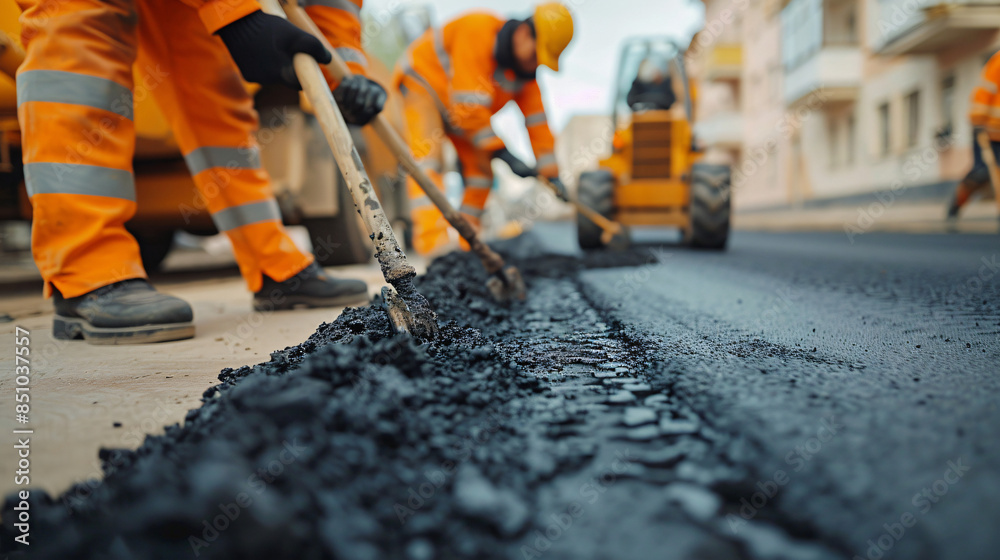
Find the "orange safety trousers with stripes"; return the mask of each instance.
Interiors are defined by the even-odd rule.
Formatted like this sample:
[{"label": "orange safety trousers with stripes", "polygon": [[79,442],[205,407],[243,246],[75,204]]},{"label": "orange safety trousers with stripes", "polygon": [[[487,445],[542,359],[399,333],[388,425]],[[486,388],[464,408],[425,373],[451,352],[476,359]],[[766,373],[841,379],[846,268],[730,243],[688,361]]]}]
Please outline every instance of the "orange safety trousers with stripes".
[{"label": "orange safety trousers with stripes", "polygon": [[[493,180],[489,154],[477,149],[468,139],[447,132],[440,112],[432,95],[418,85],[407,89],[404,96],[404,107],[410,149],[421,168],[439,188],[443,191],[443,143],[449,141],[454,145],[461,165],[465,186],[462,204],[459,210],[475,229],[479,229],[481,216],[489,195]],[[423,255],[434,253],[449,243],[449,227],[441,212],[434,206],[414,179],[408,177],[408,188],[413,224],[413,244],[416,251]],[[468,245],[461,240],[463,248],[468,249]]]},{"label": "orange safety trousers with stripes", "polygon": [[259,164],[259,149],[252,136],[259,123],[250,98],[222,41],[207,31],[194,8],[174,0],[18,0],[22,10],[22,41],[28,55],[17,76],[18,114],[22,132],[26,181],[33,208],[32,251],[49,296],[54,285],[64,297],[74,297],[121,280],[145,277],[137,243],[124,226],[137,210],[132,165],[134,149],[133,97],[152,95],[169,120],[197,186],[218,229],[229,236],[242,274],[252,292],[261,289],[262,273],[282,282],[312,263],[312,257],[298,250],[284,230],[268,177]]}]

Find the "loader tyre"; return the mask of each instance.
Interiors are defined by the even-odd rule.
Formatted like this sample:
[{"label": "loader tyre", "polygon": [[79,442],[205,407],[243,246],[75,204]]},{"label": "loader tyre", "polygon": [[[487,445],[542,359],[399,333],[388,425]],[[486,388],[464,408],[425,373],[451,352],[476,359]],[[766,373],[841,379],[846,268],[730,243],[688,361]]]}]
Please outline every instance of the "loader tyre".
[{"label": "loader tyre", "polygon": [[337,188],[338,192],[338,213],[333,216],[303,218],[302,223],[308,230],[313,247],[313,251],[317,263],[323,266],[337,266],[368,263],[374,252],[373,246],[355,206],[353,199],[342,177],[338,174]]},{"label": "loader tyre", "polygon": [[691,204],[690,208],[691,224],[687,240],[692,248],[723,250],[726,246],[729,234],[730,224],[731,172],[727,165],[693,164],[691,176]]},{"label": "loader tyre", "polygon": [[[602,215],[610,219],[613,214],[613,192],[615,183],[613,174],[609,170],[600,169],[596,171],[583,172],[579,177],[577,197],[580,203],[593,209]],[[577,212],[578,241],[581,249],[593,249],[602,247],[601,239],[602,229],[596,224],[581,214]]]}]

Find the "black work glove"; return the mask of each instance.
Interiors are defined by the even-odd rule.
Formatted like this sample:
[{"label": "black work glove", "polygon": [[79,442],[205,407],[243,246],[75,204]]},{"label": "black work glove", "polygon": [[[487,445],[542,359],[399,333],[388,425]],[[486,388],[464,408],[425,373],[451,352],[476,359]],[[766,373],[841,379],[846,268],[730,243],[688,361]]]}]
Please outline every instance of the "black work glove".
[{"label": "black work glove", "polygon": [[314,57],[321,65],[330,62],[332,56],[318,39],[280,17],[267,14],[261,11],[256,11],[219,29],[217,33],[226,46],[242,75],[248,81],[263,84],[282,84],[297,90],[301,89],[293,68],[293,58],[296,53],[304,53]]},{"label": "black work glove", "polygon": [[561,180],[557,177],[548,178],[548,180],[556,190],[557,197],[565,202],[569,202],[569,197],[568,192],[565,186]]},{"label": "black work glove", "polygon": [[492,159],[500,159],[509,165],[513,173],[523,178],[533,177],[537,176],[536,170],[525,163],[515,156],[506,148],[502,148],[492,153]]},{"label": "black work glove", "polygon": [[387,99],[386,91],[377,83],[363,76],[355,75],[343,80],[332,93],[347,123],[362,126],[370,122],[383,108]]}]

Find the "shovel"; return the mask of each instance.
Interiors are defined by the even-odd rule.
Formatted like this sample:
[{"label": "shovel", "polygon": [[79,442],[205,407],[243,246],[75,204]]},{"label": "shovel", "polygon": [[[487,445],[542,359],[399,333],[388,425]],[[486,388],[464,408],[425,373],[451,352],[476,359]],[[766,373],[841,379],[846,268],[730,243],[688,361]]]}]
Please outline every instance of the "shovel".
[{"label": "shovel", "polygon": [[[479,257],[489,276],[487,287],[496,301],[526,300],[526,286],[520,273],[514,266],[507,266],[501,256],[482,241],[473,227],[448,201],[444,194],[418,165],[408,146],[383,115],[379,113],[370,124],[407,172],[413,177],[432,203],[437,207],[448,222],[470,246],[470,250]],[[353,75],[344,61],[326,39],[305,11],[293,1],[286,4],[289,21],[318,38],[333,55],[332,61],[326,66],[332,76],[340,81]]]},{"label": "shovel", "polygon": [[[601,239],[602,244],[613,250],[626,250],[630,245],[630,233],[627,227],[617,222],[610,220],[598,212],[576,200],[567,200],[580,213],[597,225],[602,230]],[[559,189],[545,177],[537,174],[536,178],[552,191],[556,196],[560,196]]]},{"label": "shovel", "polygon": [[[363,165],[348,128],[333,97],[317,61],[307,54],[297,53],[293,60],[295,72],[314,111],[353,198],[355,205],[367,228],[376,250],[375,255],[380,264],[384,279],[396,289],[382,287],[382,304],[395,331],[399,333],[408,333],[423,339],[432,339],[438,330],[437,317],[424,297],[415,290],[412,281],[416,274],[399,245]],[[287,17],[277,0],[263,0],[259,3],[265,12],[283,18]]]}]

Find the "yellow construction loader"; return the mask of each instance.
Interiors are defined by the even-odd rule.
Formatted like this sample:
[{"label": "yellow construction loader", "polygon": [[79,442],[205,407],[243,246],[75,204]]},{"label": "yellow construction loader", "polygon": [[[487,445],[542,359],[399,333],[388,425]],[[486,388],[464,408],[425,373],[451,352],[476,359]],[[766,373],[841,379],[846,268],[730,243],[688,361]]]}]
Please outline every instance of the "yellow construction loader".
[{"label": "yellow construction loader", "polygon": [[[261,121],[262,164],[272,177],[275,192],[285,223],[307,226],[318,262],[326,266],[367,262],[373,253],[371,242],[314,117],[302,107],[297,93],[279,88],[266,88],[256,91],[255,102]],[[146,270],[154,271],[170,252],[176,230],[199,234],[213,234],[216,230],[186,166],[166,120],[151,96],[137,96],[134,112],[137,139],[134,166],[138,212],[126,226],[138,240]],[[24,54],[17,39],[19,9],[13,0],[0,0],[0,220],[31,220],[31,209],[23,182],[21,142],[16,113],[14,73]],[[356,144],[388,216],[397,231],[407,231],[408,217],[404,178],[392,153],[370,128],[351,127]],[[385,112],[394,128],[403,131],[402,100],[390,93]],[[371,77],[383,84],[390,83],[391,72],[375,58],[368,57]]]},{"label": "yellow construction loader", "polygon": [[[728,240],[730,211],[730,170],[728,166],[700,163],[702,155],[695,146],[692,132],[695,89],[685,70],[682,50],[668,38],[631,38],[624,45],[615,82],[613,120],[615,128],[612,154],[599,162],[599,170],[583,172],[579,178],[577,194],[580,203],[589,206],[608,218],[625,226],[666,226],[680,228],[687,244],[695,248],[724,249]],[[580,246],[586,249],[602,246],[602,228],[580,213],[577,220]]]}]

